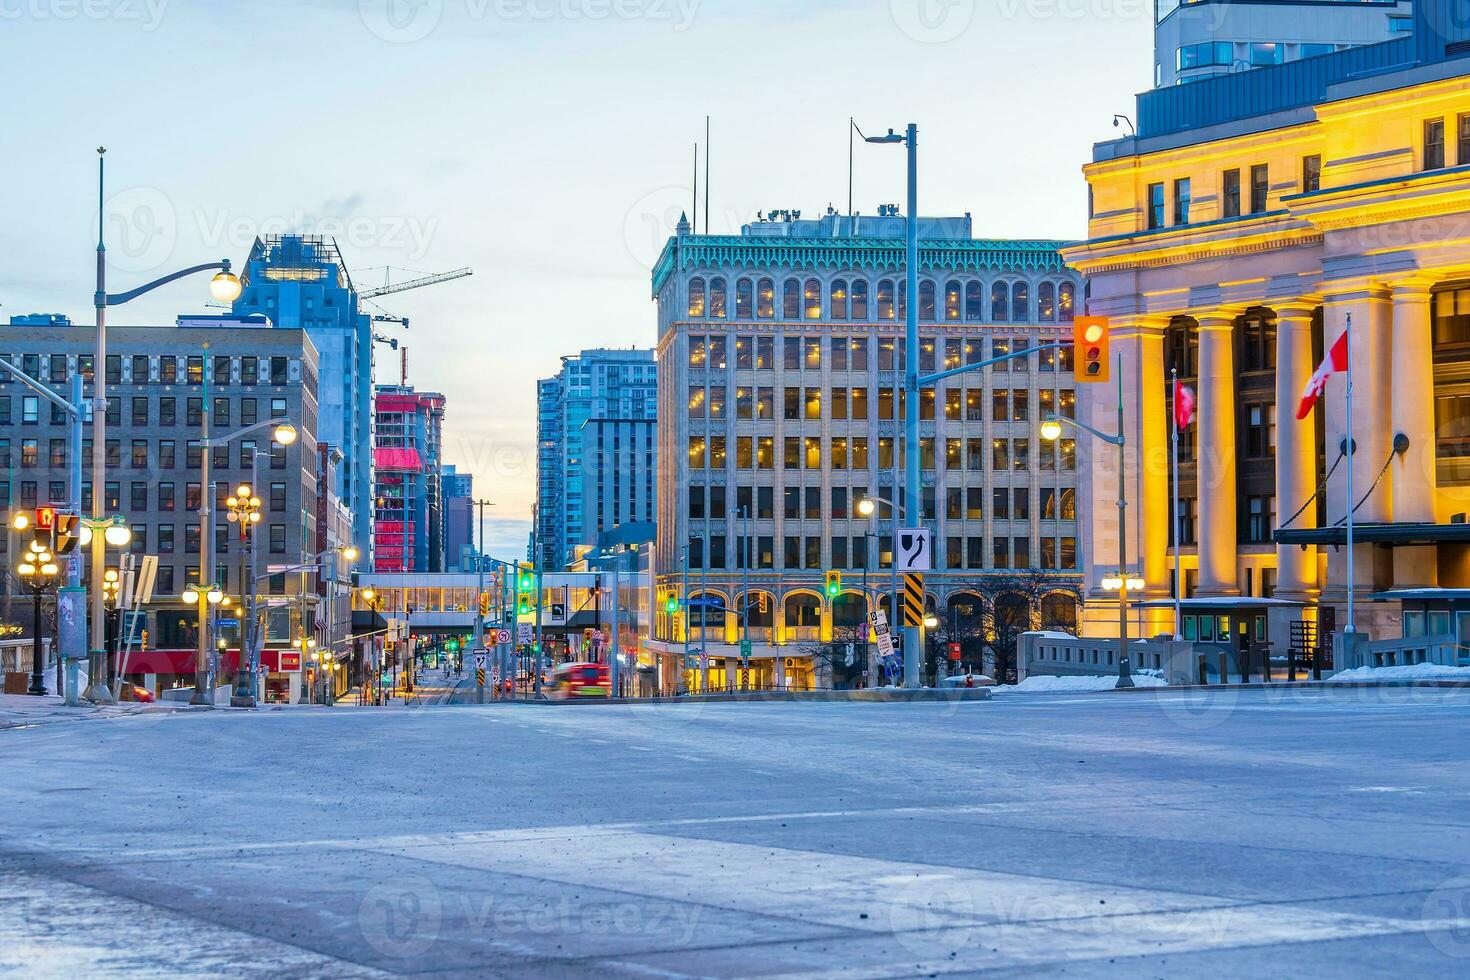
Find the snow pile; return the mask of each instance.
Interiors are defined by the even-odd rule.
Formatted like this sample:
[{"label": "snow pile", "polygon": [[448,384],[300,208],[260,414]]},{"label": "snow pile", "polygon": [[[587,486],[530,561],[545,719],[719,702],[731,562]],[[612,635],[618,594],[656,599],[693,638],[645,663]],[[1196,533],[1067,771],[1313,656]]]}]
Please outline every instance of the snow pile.
[{"label": "snow pile", "polygon": [[[1015,685],[1007,685],[995,688],[995,691],[1025,693],[1088,692],[1116,689],[1117,675],[1095,676],[1064,676],[1034,675],[1026,678]],[[1163,678],[1149,674],[1134,672],[1133,677],[1135,687],[1162,687],[1168,685]]]},{"label": "snow pile", "polygon": [[1470,667],[1461,667],[1441,665],[1430,663],[1383,667],[1360,667],[1339,672],[1328,679],[1329,683],[1393,680],[1457,679],[1462,680],[1470,680]]}]

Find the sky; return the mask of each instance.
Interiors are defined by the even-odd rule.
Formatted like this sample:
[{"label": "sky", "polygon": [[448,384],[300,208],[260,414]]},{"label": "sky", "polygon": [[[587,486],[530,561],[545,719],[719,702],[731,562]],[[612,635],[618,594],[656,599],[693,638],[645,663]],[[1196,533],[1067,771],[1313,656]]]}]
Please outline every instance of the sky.
[{"label": "sky", "polygon": [[[487,551],[507,559],[524,555],[535,489],[535,379],[556,373],[561,355],[592,347],[651,347],[657,339],[649,269],[692,196],[692,155],[711,116],[709,230],[733,234],[759,210],[846,208],[849,115],[868,132],[919,124],[921,213],[973,215],[977,236],[1074,239],[1084,235],[1086,189],[1079,172],[1094,142],[1119,136],[1112,123],[1151,82],[1151,5],[1143,0],[239,0],[0,0],[0,292],[0,315],[54,311],[89,323],[95,247],[96,146],[107,146],[109,289],[121,289],[198,262],[244,259],[256,233],[334,234],[358,284],[471,266],[473,277],[378,299],[384,311],[411,319],[411,327],[382,326],[408,349],[408,383],[446,394],[445,460],[474,473],[477,495],[495,501],[485,529]],[[853,189],[857,211],[904,198],[903,152],[895,147],[858,146]],[[185,279],[111,312],[111,324],[168,324],[180,313],[209,312],[206,279]],[[399,382],[399,356],[378,347],[377,381]]]}]

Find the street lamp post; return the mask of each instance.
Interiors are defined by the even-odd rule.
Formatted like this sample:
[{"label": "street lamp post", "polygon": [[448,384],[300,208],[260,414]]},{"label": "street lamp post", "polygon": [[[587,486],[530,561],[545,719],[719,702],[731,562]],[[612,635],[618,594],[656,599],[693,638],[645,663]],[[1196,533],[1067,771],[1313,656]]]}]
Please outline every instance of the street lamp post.
[{"label": "street lamp post", "polygon": [[44,680],[44,659],[42,633],[42,604],[45,591],[56,583],[59,573],[59,569],[52,554],[42,545],[32,542],[22,560],[17,567],[17,573],[32,596],[33,610],[33,641],[31,677],[28,694],[42,697],[47,693]]},{"label": "street lamp post", "polygon": [[[105,147],[98,147],[98,239],[96,253],[96,285],[94,296],[96,331],[96,346],[93,370],[92,430],[94,448],[92,466],[93,487],[92,518],[99,521],[104,517],[104,489],[106,478],[106,311],[108,307],[120,305],[166,284],[195,273],[218,270],[210,285],[211,294],[217,303],[230,304],[241,294],[241,282],[230,270],[229,260],[198,265],[167,275],[127,292],[112,295],[106,292],[105,205]],[[94,536],[91,546],[90,598],[89,685],[83,696],[96,703],[112,703],[114,699],[108,684],[106,654],[100,647],[104,631],[103,578],[105,559],[105,542]],[[200,633],[205,633],[204,610],[201,606]],[[208,492],[207,469],[201,485]],[[201,696],[196,672],[196,698]],[[201,581],[205,569],[201,565]]]},{"label": "street lamp post", "polygon": [[[867,143],[905,144],[907,152],[906,281],[905,295],[904,438],[905,497],[903,501],[903,516],[909,527],[917,527],[922,516],[919,423],[919,388],[918,268],[919,264],[917,185],[917,125],[909,123],[902,137],[890,129],[885,136],[863,137]],[[910,688],[921,687],[923,627],[904,625],[903,630],[904,686]],[[897,535],[895,535],[895,558],[897,554]]]},{"label": "street lamp post", "polygon": [[242,622],[239,662],[236,673],[236,683],[230,705],[237,707],[254,707],[256,703],[256,680],[253,657],[254,651],[256,605],[254,565],[256,551],[255,528],[261,518],[260,512],[262,504],[251,485],[241,484],[227,500],[228,520],[239,526],[239,538],[242,548],[240,560],[240,577],[243,599],[241,614],[245,618]]},{"label": "street lamp post", "polygon": [[[212,448],[224,445],[250,432],[273,425],[275,441],[283,446],[295,443],[298,433],[293,425],[280,419],[271,419],[249,425],[222,436],[212,438],[209,433],[209,421],[212,414],[208,391],[208,364],[203,387],[203,404],[201,412],[200,557],[198,587],[186,590],[185,596],[192,594],[194,598],[184,600],[196,605],[198,616],[198,630],[195,665],[195,689],[190,701],[192,705],[214,705],[214,679],[212,668],[212,649],[209,642],[209,596],[217,594],[223,597],[223,592],[214,581],[214,490],[210,476]],[[231,699],[239,694],[238,686]]]},{"label": "street lamp post", "polygon": [[1049,441],[1055,441],[1060,438],[1065,423],[1119,448],[1119,492],[1117,502],[1119,526],[1119,575],[1105,578],[1101,582],[1104,589],[1116,588],[1119,598],[1119,619],[1120,645],[1117,687],[1122,688],[1134,687],[1129,661],[1127,608],[1130,589],[1142,590],[1143,580],[1129,576],[1127,543],[1125,450],[1126,440],[1124,426],[1121,364],[1115,367],[1117,394],[1117,412],[1118,432],[1114,434],[1105,433],[1079,421],[1055,415],[1048,415],[1041,425],[1041,437]]}]

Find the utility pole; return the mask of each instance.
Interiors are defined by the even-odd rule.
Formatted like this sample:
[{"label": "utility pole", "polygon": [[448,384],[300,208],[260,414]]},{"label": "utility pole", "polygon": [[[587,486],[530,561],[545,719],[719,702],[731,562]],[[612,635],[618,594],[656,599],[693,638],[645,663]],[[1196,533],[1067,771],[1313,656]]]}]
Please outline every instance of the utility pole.
[{"label": "utility pole", "polygon": [[[483,616],[480,611],[480,597],[484,592],[484,508],[494,505],[487,499],[476,499],[473,503],[477,510],[479,533],[479,546],[476,563],[477,585],[474,605],[474,620],[472,652],[484,649]],[[484,704],[484,684],[480,681],[481,674],[476,672],[476,704]]]}]

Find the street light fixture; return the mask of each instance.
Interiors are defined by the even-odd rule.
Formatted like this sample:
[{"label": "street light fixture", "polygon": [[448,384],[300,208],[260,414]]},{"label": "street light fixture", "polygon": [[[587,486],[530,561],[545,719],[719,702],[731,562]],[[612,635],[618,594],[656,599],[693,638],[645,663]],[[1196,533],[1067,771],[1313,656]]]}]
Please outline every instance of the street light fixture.
[{"label": "street light fixture", "polygon": [[53,555],[37,542],[32,542],[15,570],[32,597],[33,607],[33,631],[32,672],[28,693],[37,696],[45,696],[42,632],[42,602],[45,592],[56,583],[59,570]]},{"label": "street light fixture", "polygon": [[242,284],[239,278],[231,272],[226,269],[213,276],[210,285],[211,294],[215,301],[222,304],[231,305],[242,293]]}]

